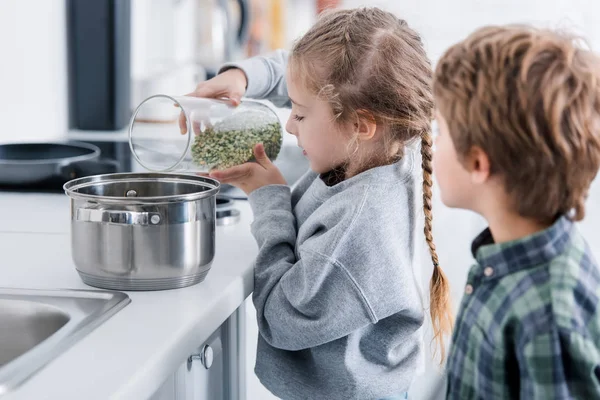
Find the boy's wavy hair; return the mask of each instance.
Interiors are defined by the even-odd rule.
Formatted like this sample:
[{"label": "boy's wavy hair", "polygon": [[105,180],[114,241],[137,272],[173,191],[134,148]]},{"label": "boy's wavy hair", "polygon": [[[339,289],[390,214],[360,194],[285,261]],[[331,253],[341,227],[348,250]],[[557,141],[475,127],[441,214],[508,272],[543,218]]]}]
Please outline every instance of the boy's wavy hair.
[{"label": "boy's wavy hair", "polygon": [[474,146],[481,148],[490,159],[491,172],[501,178],[512,200],[514,209],[521,215],[544,223],[550,223],[563,214],[575,220],[583,219],[585,212],[584,202],[590,185],[597,173],[600,165],[600,63],[598,58],[578,44],[577,38],[566,34],[525,26],[490,26],[478,30],[463,41],[453,46],[443,55],[436,68],[434,88],[437,108],[447,121],[450,134],[459,157],[464,158]]}]

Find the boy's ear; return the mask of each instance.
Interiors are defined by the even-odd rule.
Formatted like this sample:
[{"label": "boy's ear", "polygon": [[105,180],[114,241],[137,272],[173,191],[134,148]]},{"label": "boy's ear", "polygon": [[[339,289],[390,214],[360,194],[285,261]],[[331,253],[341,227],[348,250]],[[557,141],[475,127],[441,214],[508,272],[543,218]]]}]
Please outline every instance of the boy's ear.
[{"label": "boy's ear", "polygon": [[487,154],[480,147],[474,146],[470,151],[465,160],[465,166],[467,170],[470,174],[472,183],[477,184],[482,184],[486,182],[489,178],[491,173],[491,166],[489,158]]},{"label": "boy's ear", "polygon": [[355,132],[358,136],[359,141],[360,139],[365,141],[373,139],[375,135],[377,129],[377,125],[376,121],[374,117],[369,111],[363,110],[359,110],[356,114],[356,119],[354,123],[354,128]]}]

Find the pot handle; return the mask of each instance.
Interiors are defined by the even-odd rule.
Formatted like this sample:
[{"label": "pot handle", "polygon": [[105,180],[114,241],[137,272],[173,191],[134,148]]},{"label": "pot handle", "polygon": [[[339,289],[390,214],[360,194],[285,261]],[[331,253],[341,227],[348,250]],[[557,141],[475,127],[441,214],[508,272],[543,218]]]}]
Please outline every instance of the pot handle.
[{"label": "pot handle", "polygon": [[126,211],[122,210],[102,210],[81,208],[76,210],[75,220],[85,222],[98,222],[119,225],[132,225],[155,226],[161,223],[162,219],[159,213]]}]

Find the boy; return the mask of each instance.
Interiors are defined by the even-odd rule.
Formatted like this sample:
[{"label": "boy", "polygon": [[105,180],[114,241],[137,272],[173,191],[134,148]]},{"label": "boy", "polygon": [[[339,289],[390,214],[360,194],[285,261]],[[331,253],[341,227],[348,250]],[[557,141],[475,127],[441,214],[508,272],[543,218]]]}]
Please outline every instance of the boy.
[{"label": "boy", "polygon": [[455,326],[448,364],[448,399],[554,399],[559,398],[600,399],[600,271],[588,247],[573,223],[584,218],[584,202],[588,189],[600,167],[600,64],[593,54],[576,46],[572,39],[552,32],[525,27],[488,27],[479,30],[447,51],[437,65],[434,88],[440,134],[436,141],[434,167],[445,205],[475,211],[487,220],[489,227],[473,241],[472,251],[477,263],[470,270],[464,296]]}]

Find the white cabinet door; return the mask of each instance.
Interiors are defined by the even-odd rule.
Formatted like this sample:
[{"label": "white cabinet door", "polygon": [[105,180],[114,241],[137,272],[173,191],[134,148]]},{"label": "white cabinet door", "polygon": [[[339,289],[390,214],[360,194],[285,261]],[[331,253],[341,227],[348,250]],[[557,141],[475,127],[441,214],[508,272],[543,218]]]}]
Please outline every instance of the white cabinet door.
[{"label": "white cabinet door", "polygon": [[245,400],[245,344],[244,340],[245,330],[245,308],[243,305],[203,343],[199,345],[194,353],[186,360],[180,366],[162,385],[149,400]]},{"label": "white cabinet door", "polygon": [[225,400],[225,394],[227,382],[227,372],[225,368],[224,351],[223,346],[226,338],[224,336],[226,329],[222,326],[219,330],[212,335],[204,344],[199,347],[186,364],[187,373],[185,379],[192,381],[186,383],[186,387],[194,393],[190,399],[197,400]]}]

